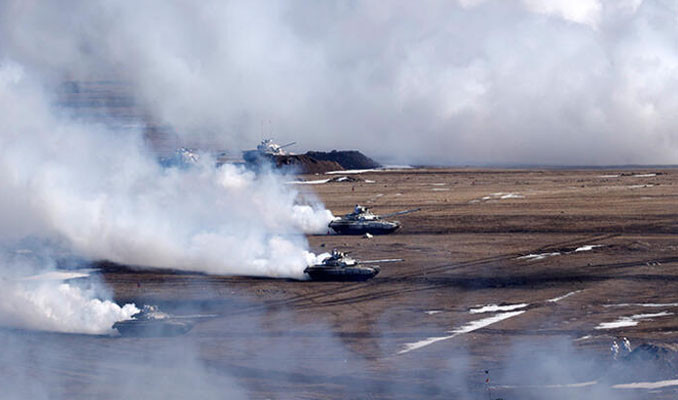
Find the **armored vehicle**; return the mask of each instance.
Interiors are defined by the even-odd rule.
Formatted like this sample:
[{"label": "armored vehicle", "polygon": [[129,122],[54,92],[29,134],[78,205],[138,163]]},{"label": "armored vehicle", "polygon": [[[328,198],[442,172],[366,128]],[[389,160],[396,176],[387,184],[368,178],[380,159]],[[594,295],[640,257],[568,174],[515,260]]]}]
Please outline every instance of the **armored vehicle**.
[{"label": "armored vehicle", "polygon": [[370,264],[394,262],[402,261],[402,259],[372,260],[373,261],[358,261],[346,255],[348,254],[334,249],[321,263],[307,267],[304,272],[309,275],[312,280],[329,281],[362,281],[370,279],[377,275],[380,271],[379,265],[362,265],[365,264]]},{"label": "armored vehicle", "polygon": [[270,157],[287,155],[288,153],[282,149],[296,144],[296,142],[292,142],[281,146],[273,142],[272,139],[265,139],[257,146],[256,150],[249,150],[243,152],[243,158],[246,162],[255,163],[260,162],[263,158]]},{"label": "armored vehicle", "polygon": [[144,305],[143,309],[139,312],[131,316],[131,319],[117,322],[113,324],[113,328],[117,330],[123,336],[142,336],[146,337],[153,336],[174,336],[184,334],[191,330],[195,324],[190,316],[180,317],[172,316],[158,310],[157,306],[148,305]]},{"label": "armored vehicle", "polygon": [[390,221],[383,219],[394,216],[406,214],[420,210],[420,208],[402,211],[379,216],[374,214],[366,207],[356,205],[353,212],[337,218],[329,223],[329,227],[339,234],[358,235],[367,234],[386,234],[391,233],[400,228],[400,222],[396,221]]},{"label": "armored vehicle", "polygon": [[163,167],[176,167],[185,169],[198,164],[200,158],[200,154],[196,150],[184,147],[176,149],[173,155],[168,157],[162,157],[158,160]]}]

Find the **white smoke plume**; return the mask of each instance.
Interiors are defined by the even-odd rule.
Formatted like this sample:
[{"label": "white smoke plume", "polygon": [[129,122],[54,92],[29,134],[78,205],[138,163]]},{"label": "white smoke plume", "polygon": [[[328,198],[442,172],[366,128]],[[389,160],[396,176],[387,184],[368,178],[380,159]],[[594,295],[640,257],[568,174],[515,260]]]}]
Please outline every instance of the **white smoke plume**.
[{"label": "white smoke plume", "polygon": [[54,279],[43,272],[55,270],[50,255],[37,253],[29,249],[22,248],[18,250],[3,249],[0,253],[0,291],[2,298],[0,305],[0,327],[12,327],[32,330],[71,333],[102,334],[113,334],[112,325],[117,321],[128,319],[139,310],[132,303],[121,306],[109,300],[100,300],[110,298],[106,290],[93,279],[86,286]]},{"label": "white smoke plume", "polygon": [[[78,122],[54,108],[41,78],[32,75],[21,65],[6,58],[0,64],[0,184],[4,190],[0,202],[0,245],[13,251],[12,244],[30,236],[65,245],[72,253],[90,260],[104,259],[129,265],[183,269],[219,274],[304,278],[303,268],[316,258],[308,252],[304,233],[324,232],[332,215],[313,199],[301,196],[272,172],[255,175],[241,167],[226,164],[216,169],[215,160],[204,154],[199,164],[189,168],[163,168],[145,148],[139,131],[116,131],[99,124]],[[85,288],[56,281],[31,281],[19,279],[38,270],[51,269],[52,258],[42,266],[27,266],[4,257],[0,262],[0,289],[4,297],[0,309],[0,325],[61,332],[110,333],[113,322],[128,318],[138,310],[131,304],[120,306],[108,300],[101,289]]]},{"label": "white smoke plume", "polygon": [[306,241],[301,233],[323,232],[332,214],[319,205],[298,204],[300,195],[272,173],[255,174],[240,167],[227,164],[215,169],[213,159],[204,156],[201,163],[192,168],[163,168],[144,149],[138,132],[125,133],[107,130],[104,126],[78,124],[64,117],[52,116],[49,106],[41,102],[41,92],[35,88],[16,64],[0,69],[4,82],[0,96],[0,103],[5,105],[0,148],[3,155],[0,167],[6,202],[0,213],[9,217],[10,224],[1,232],[6,236],[48,233],[67,240],[75,251],[82,256],[134,265],[195,270],[213,273],[301,278],[304,267],[313,256],[306,251]]},{"label": "white smoke plume", "polygon": [[3,300],[0,304],[0,325],[26,329],[70,333],[105,334],[114,334],[112,326],[115,322],[128,319],[139,310],[132,303],[121,306],[109,300],[100,300],[94,291],[86,290],[67,283],[39,282],[1,282],[0,287],[3,294]]},{"label": "white smoke plume", "polygon": [[358,148],[374,156],[396,161],[447,164],[545,163],[585,165],[678,162],[676,99],[678,59],[676,24],[678,5],[662,0],[607,0],[547,1],[525,0],[392,1],[388,2],[302,1],[152,1],[137,3],[73,0],[51,4],[7,0],[0,3],[0,47],[15,60],[56,81],[67,79],[105,79],[110,76],[129,81],[139,101],[156,120],[228,149],[251,148],[261,137],[261,121],[271,121],[272,134],[282,140],[296,140],[300,147],[315,149]]}]

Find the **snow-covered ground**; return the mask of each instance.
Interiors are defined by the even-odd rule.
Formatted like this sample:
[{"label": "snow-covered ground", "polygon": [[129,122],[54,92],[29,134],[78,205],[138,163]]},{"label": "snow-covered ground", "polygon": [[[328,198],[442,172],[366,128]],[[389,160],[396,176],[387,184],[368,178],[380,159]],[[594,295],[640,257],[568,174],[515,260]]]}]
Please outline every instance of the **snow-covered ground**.
[{"label": "snow-covered ground", "polygon": [[473,308],[468,311],[472,314],[476,314],[492,312],[504,312],[511,311],[527,307],[530,304],[524,303],[519,304],[499,305],[494,304],[486,305],[477,308]]},{"label": "snow-covered ground", "polygon": [[661,311],[663,312],[648,314],[640,314],[629,316],[623,316],[614,321],[601,323],[594,329],[600,330],[615,329],[623,327],[629,327],[638,325],[639,322],[645,320],[649,320],[660,317],[673,315],[673,313],[665,311]]},{"label": "snow-covered ground", "polygon": [[491,325],[496,323],[516,316],[524,313],[526,311],[512,311],[514,312],[509,312],[497,314],[491,317],[484,318],[479,320],[472,321],[458,328],[448,332],[451,335],[436,337],[432,337],[412,343],[408,343],[404,345],[402,350],[401,350],[396,354],[404,354],[414,350],[417,350],[438,342],[451,339],[462,334],[471,332]]}]

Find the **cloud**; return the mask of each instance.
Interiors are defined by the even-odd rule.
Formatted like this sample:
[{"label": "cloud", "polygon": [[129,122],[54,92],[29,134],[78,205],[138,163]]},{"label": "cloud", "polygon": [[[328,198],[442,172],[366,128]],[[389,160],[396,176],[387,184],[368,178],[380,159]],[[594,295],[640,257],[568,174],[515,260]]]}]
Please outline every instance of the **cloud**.
[{"label": "cloud", "polygon": [[538,13],[557,16],[566,20],[591,26],[596,27],[600,21],[603,6],[599,0],[556,0],[547,2],[536,0],[522,0],[528,10]]},{"label": "cloud", "polygon": [[174,127],[187,141],[199,141],[235,151],[254,146],[261,136],[262,121],[269,121],[267,132],[281,140],[297,140],[299,149],[358,148],[380,159],[408,162],[497,164],[504,163],[609,164],[632,163],[675,163],[678,157],[677,122],[670,111],[675,108],[676,68],[675,29],[676,7],[657,0],[506,1],[414,2],[375,3],[365,2],[314,2],[208,1],[195,4],[182,1],[153,1],[140,4],[71,1],[66,5],[41,5],[12,1],[2,3],[2,46],[4,55],[57,81],[65,79],[119,79],[131,82],[136,100],[154,121]]}]

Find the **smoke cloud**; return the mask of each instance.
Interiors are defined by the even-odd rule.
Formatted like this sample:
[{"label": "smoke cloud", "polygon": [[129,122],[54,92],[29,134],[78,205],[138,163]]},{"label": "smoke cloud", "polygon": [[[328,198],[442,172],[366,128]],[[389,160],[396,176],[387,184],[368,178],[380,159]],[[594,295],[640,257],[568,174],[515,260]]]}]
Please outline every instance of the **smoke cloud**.
[{"label": "smoke cloud", "polygon": [[144,149],[139,132],[115,132],[101,126],[78,123],[51,114],[48,106],[40,102],[40,92],[24,84],[19,67],[11,66],[0,70],[6,76],[0,102],[10,106],[4,117],[3,135],[0,140],[3,155],[0,169],[7,199],[1,213],[15,221],[16,229],[11,225],[2,231],[7,236],[50,233],[65,238],[80,255],[94,259],[103,259],[133,265],[198,270],[207,272],[300,278],[311,254],[305,251],[306,243],[301,232],[323,232],[332,214],[317,204],[299,204],[299,195],[271,173],[256,174],[231,164],[214,169],[214,161],[206,156],[194,168],[163,168]]},{"label": "smoke cloud", "polygon": [[72,0],[51,5],[5,0],[0,11],[0,48],[18,62],[54,80],[118,78],[130,82],[135,96],[154,120],[173,126],[181,134],[233,150],[252,147],[260,138],[262,121],[266,122],[266,132],[282,140],[296,140],[300,149],[358,148],[382,160],[418,163],[459,164],[521,163],[578,164],[676,163],[678,159],[676,100],[678,57],[675,26],[678,6],[661,0],[580,0],[576,1],[478,0],[373,3],[365,2],[204,1],[198,4],[181,1],[153,1],[140,4]]},{"label": "smoke cloud", "polygon": [[94,279],[87,286],[62,282],[58,279],[50,279],[49,275],[40,274],[55,268],[49,257],[34,252],[28,249],[23,248],[18,250],[3,250],[0,254],[0,290],[2,297],[0,304],[0,327],[13,327],[25,329],[68,333],[113,334],[112,324],[120,320],[129,319],[131,315],[139,311],[133,304],[127,304],[122,307],[109,300],[103,300],[99,298],[111,298],[106,290]]},{"label": "smoke cloud", "polygon": [[[0,246],[5,249],[0,262],[0,274],[3,303],[0,307],[0,325],[62,332],[111,333],[111,323],[126,318],[138,311],[132,303],[121,307],[104,298],[111,298],[100,286],[87,288],[52,280],[25,281],[27,275],[53,269],[56,258],[51,256],[28,260],[15,260],[14,254],[50,254],[57,247],[64,247],[68,253],[90,260],[102,259],[129,265],[180,269],[219,274],[303,278],[305,267],[316,259],[308,250],[304,233],[324,233],[332,215],[313,197],[301,195],[270,170],[256,174],[241,167],[227,164],[215,169],[216,161],[205,153],[195,166],[163,168],[144,144],[141,130],[118,130],[101,123],[83,121],[72,116],[70,111],[56,107],[49,79],[5,56],[0,63],[0,183],[4,190],[0,202]],[[28,250],[19,244],[26,241],[32,244]]]}]

